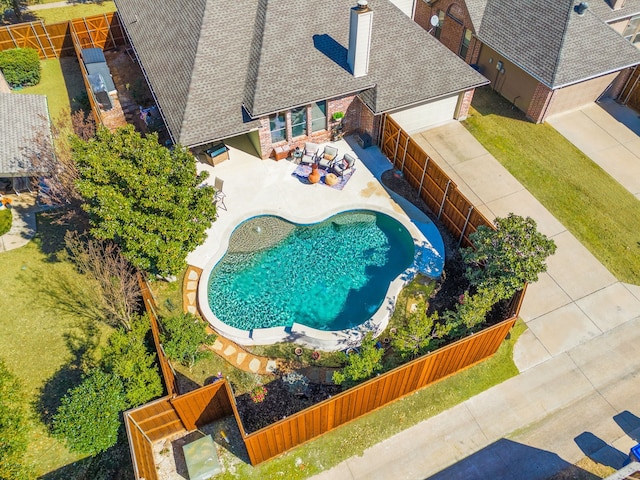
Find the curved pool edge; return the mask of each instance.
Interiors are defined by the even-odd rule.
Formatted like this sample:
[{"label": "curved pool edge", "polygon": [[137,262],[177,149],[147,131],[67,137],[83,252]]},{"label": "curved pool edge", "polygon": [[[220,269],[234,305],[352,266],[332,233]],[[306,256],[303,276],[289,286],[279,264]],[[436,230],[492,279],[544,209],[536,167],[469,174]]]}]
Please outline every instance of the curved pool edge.
[{"label": "curved pool edge", "polygon": [[[407,217],[403,210],[401,214],[395,210],[376,207],[362,203],[351,205],[349,209],[339,208],[326,210],[321,214],[304,217],[288,214],[276,209],[259,209],[245,213],[244,218],[239,219],[233,228],[227,228],[221,233],[218,250],[210,257],[204,268],[198,284],[198,307],[202,316],[217,333],[243,346],[267,345],[282,342],[296,343],[307,347],[328,351],[336,351],[359,345],[366,332],[373,332],[375,338],[379,336],[387,326],[400,291],[418,272],[436,278],[441,275],[444,264],[444,244],[437,227],[421,212],[423,218],[413,220]],[[275,327],[259,329],[244,330],[233,327],[219,320],[211,310],[208,299],[208,290],[209,278],[214,267],[227,251],[230,238],[236,227],[246,220],[257,216],[272,215],[297,224],[312,224],[321,222],[339,213],[359,210],[373,211],[388,215],[403,225],[412,237],[416,251],[412,265],[406,269],[391,282],[380,308],[367,320],[358,326],[350,329],[335,331],[318,330],[295,322],[291,327]],[[423,231],[437,234],[434,238],[437,245],[432,244]],[[434,252],[438,254],[432,262],[424,262],[424,258],[431,258]],[[430,255],[424,255],[427,250]]]}]

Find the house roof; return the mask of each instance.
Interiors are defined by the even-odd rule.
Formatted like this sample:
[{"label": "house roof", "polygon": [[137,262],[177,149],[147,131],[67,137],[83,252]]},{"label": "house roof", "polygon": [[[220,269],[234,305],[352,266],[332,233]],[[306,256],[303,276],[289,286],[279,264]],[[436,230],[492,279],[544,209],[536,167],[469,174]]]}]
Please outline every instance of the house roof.
[{"label": "house roof", "polygon": [[356,0],[325,0],[321,2],[309,2],[305,0],[198,0],[182,3],[171,0],[115,0],[118,10],[174,139],[185,145],[195,145],[242,133],[258,127],[257,117],[324,99],[362,92],[361,98],[376,114],[423,102],[486,84],[486,80],[386,0],[370,0],[370,7],[374,11],[369,74],[355,79],[346,66],[350,11]]},{"label": "house roof", "polygon": [[512,0],[488,0],[477,35],[480,40],[550,88],[558,88],[612,72],[640,63],[640,52],[605,23],[589,7],[581,16],[574,10],[575,0],[554,0],[522,2],[515,7]]},{"label": "house roof", "polygon": [[49,120],[46,96],[40,95],[26,95],[10,93],[0,93],[0,125],[4,126],[0,130],[0,177],[18,177],[29,176],[38,172],[33,166],[25,154],[24,148],[30,144],[31,139],[43,128],[49,129]]}]

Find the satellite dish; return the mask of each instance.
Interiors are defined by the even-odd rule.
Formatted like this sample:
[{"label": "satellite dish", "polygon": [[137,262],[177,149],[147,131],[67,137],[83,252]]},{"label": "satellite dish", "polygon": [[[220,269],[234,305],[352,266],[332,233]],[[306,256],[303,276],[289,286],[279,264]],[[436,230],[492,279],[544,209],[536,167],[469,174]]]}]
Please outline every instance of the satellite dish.
[{"label": "satellite dish", "polygon": [[439,18],[437,15],[433,15],[430,19],[430,23],[433,27],[437,27],[439,24]]}]

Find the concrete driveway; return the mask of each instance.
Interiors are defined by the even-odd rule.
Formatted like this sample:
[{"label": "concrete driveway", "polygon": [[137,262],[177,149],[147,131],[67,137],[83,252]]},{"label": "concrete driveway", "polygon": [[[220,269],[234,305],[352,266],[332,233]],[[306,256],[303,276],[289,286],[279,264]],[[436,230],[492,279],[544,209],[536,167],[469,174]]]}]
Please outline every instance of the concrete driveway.
[{"label": "concrete driveway", "polygon": [[630,109],[617,104],[612,100],[608,99],[598,103],[591,104],[578,110],[550,117],[547,122],[634,195],[640,200],[640,119],[637,113]]},{"label": "concrete driveway", "polygon": [[555,240],[558,250],[548,263],[548,271],[529,287],[521,313],[529,328],[519,339],[514,352],[514,359],[521,374],[368,449],[360,456],[349,459],[315,477],[319,480],[348,479],[450,479],[543,480],[587,456],[618,469],[632,446],[640,440],[640,408],[636,399],[640,397],[640,357],[636,354],[640,340],[640,287],[621,283],[584,248],[566,228],[551,214],[456,121],[445,125],[413,136],[454,180],[462,192],[490,219],[512,212],[535,219],[540,230]]}]

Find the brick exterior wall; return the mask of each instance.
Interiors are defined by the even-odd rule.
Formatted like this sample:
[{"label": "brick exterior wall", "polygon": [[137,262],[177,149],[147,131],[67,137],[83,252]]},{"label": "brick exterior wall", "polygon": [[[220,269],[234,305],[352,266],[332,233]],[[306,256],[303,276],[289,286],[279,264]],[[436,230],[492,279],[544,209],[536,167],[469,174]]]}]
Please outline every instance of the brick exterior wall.
[{"label": "brick exterior wall", "polygon": [[[435,2],[433,6],[428,5],[424,0],[416,0],[415,6],[414,21],[419,24],[422,28],[435,34],[435,30],[430,23],[430,18],[434,15],[438,15],[439,11],[445,12],[445,17],[440,35],[439,41],[458,56],[459,54],[465,29],[474,30],[465,4],[463,0],[442,0]],[[468,63],[475,63],[478,57],[480,46],[480,42],[473,35],[466,56],[464,60]]]},{"label": "brick exterior wall", "polygon": [[528,118],[536,123],[540,123],[544,121],[544,116],[553,99],[553,91],[541,83],[538,83],[532,98],[532,100],[526,113]]},{"label": "brick exterior wall", "polygon": [[455,117],[453,117],[457,120],[462,121],[468,117],[469,109],[471,105],[473,97],[475,90],[472,89],[467,91],[461,96]]},{"label": "brick exterior wall", "polygon": [[333,123],[331,119],[334,113],[342,111],[345,115],[343,119],[343,133],[348,134],[352,133],[360,129],[362,107],[366,109],[355,95],[345,96],[327,100],[327,129],[316,132],[311,132],[312,122],[311,109],[311,105],[307,105],[307,130],[306,135],[300,136],[293,138],[292,134],[291,119],[291,111],[285,112],[286,126],[286,141],[276,143],[272,143],[268,116],[260,117],[259,137],[262,154],[262,159],[267,159],[274,156],[274,148],[278,146],[288,145],[292,151],[297,146],[302,148],[305,142],[324,143],[329,141],[331,137],[331,127]]}]

